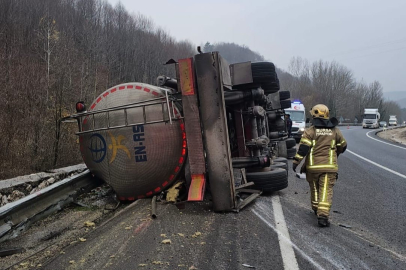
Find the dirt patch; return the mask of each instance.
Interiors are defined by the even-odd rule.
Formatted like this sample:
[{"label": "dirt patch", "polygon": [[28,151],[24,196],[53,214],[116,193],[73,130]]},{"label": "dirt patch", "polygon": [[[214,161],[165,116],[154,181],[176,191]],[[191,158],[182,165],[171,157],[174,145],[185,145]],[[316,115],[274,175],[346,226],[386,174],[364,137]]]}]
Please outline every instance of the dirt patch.
[{"label": "dirt patch", "polygon": [[382,138],[386,140],[392,141],[397,143],[406,145],[406,127],[402,127],[402,128],[391,129],[387,129],[378,133],[377,135],[381,138]]}]

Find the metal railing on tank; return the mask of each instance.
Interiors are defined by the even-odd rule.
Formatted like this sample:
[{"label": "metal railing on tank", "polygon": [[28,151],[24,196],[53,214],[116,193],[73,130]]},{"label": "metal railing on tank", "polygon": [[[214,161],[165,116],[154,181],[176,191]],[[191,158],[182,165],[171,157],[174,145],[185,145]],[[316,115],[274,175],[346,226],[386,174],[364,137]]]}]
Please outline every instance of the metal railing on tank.
[{"label": "metal railing on tank", "polygon": [[[61,119],[62,122],[68,122],[71,120],[76,119],[80,130],[74,134],[79,135],[95,132],[116,129],[141,125],[160,123],[170,123],[170,124],[183,118],[177,110],[175,103],[181,100],[171,97],[170,99],[167,91],[162,91],[165,92],[165,96],[126,104],[109,108],[91,111],[86,111],[68,116]],[[162,119],[150,121],[147,120],[147,107],[161,105],[161,109]],[[129,109],[142,108],[142,120],[131,124],[128,119]],[[112,112],[118,112],[121,111],[124,118],[124,124],[118,125],[110,125],[110,116]],[[96,127],[96,121],[97,115],[105,114],[107,119],[105,127]],[[91,123],[91,127],[84,130],[84,121],[90,121]]]}]

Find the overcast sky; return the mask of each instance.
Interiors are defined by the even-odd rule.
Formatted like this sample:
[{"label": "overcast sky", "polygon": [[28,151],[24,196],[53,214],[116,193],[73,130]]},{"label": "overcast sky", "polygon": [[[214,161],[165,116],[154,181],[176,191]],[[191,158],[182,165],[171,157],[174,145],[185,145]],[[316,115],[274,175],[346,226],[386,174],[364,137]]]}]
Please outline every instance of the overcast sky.
[{"label": "overcast sky", "polygon": [[114,5],[120,1],[130,13],[140,13],[152,19],[157,27],[161,27],[178,40],[189,40],[197,46],[205,43],[230,42],[248,46],[252,50],[258,52],[281,68],[287,70],[292,57],[299,56],[312,62],[317,60],[336,61],[351,69],[358,80],[370,83],[376,80],[382,84],[385,92],[394,91],[406,91],[406,0],[294,0],[290,1],[252,0],[248,1],[238,0],[152,0],[148,1],[128,0],[107,0]]}]

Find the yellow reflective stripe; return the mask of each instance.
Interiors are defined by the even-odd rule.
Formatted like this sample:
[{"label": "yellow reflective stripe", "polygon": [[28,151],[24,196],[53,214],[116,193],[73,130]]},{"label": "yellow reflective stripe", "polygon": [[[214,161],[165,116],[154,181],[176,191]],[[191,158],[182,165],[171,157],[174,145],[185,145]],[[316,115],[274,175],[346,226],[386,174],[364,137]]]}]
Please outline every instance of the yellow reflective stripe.
[{"label": "yellow reflective stripe", "polygon": [[317,204],[318,201],[318,189],[316,185],[316,182],[313,182],[314,196],[314,198]]},{"label": "yellow reflective stripe", "polygon": [[343,141],[337,144],[337,146],[342,146],[346,141],[344,139]]},{"label": "yellow reflective stripe", "polygon": [[296,153],[295,157],[293,158],[296,158],[300,160],[304,159],[302,158],[304,157]]},{"label": "yellow reflective stripe", "polygon": [[[323,196],[321,201],[324,202],[326,201],[327,187],[328,181],[328,177],[326,172],[325,177],[324,181],[325,180],[323,191]],[[323,203],[319,204],[319,205],[323,205],[321,204]]]},{"label": "yellow reflective stripe", "polygon": [[315,145],[316,141],[314,139],[312,143],[313,147],[311,148],[310,155],[310,165],[313,165],[313,152]]},{"label": "yellow reflective stripe", "polygon": [[309,168],[315,168],[313,169],[322,168],[329,168],[338,169],[338,166],[334,164],[330,165],[332,164],[327,164],[325,165],[310,165],[306,167]]},{"label": "yellow reflective stripe", "polygon": [[330,210],[330,207],[326,207],[318,206],[318,209],[321,210]]},{"label": "yellow reflective stripe", "polygon": [[333,151],[335,148],[335,140],[332,140],[331,143],[330,154],[329,161],[330,159],[330,164],[333,164]]},{"label": "yellow reflective stripe", "polygon": [[311,144],[313,143],[309,140],[304,138],[301,138],[300,143],[307,144],[309,146],[313,145]]},{"label": "yellow reflective stripe", "polygon": [[327,202],[321,202],[320,201],[319,206],[331,207],[331,204]]}]

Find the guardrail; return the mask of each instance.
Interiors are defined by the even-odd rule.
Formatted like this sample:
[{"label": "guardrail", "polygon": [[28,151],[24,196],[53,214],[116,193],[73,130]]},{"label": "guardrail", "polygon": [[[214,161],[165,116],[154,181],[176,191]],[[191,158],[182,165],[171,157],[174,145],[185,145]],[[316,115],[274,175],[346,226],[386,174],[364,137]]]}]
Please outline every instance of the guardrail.
[{"label": "guardrail", "polygon": [[60,210],[75,200],[77,196],[90,190],[100,185],[101,184],[101,180],[94,178],[88,170],[87,170],[79,174],[65,179],[21,199],[6,205],[0,208],[0,242],[17,237],[22,232],[26,230],[32,224],[37,221],[46,217],[51,214]]}]

